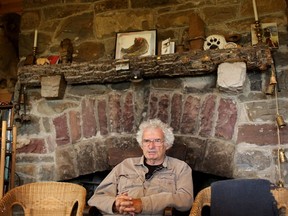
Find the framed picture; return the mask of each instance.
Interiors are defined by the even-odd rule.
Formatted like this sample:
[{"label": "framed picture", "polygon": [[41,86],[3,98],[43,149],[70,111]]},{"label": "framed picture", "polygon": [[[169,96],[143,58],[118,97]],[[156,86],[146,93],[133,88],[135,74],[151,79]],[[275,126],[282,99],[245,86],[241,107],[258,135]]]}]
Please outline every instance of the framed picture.
[{"label": "framed picture", "polygon": [[116,59],[120,59],[138,56],[144,56],[155,55],[156,53],[156,30],[149,30],[147,31],[141,31],[131,32],[117,33],[116,42],[115,60]]},{"label": "framed picture", "polygon": [[[263,23],[261,24],[262,36],[262,41],[263,43],[268,45],[271,48],[279,48],[279,41],[278,34],[277,23]],[[256,45],[258,42],[258,40],[256,32],[255,24],[252,24],[251,27],[251,37],[252,45]]]},{"label": "framed picture", "polygon": [[162,41],[161,44],[161,50],[160,54],[162,55],[167,54],[171,54],[175,52],[175,43],[173,40],[172,42],[170,38],[167,39]]}]

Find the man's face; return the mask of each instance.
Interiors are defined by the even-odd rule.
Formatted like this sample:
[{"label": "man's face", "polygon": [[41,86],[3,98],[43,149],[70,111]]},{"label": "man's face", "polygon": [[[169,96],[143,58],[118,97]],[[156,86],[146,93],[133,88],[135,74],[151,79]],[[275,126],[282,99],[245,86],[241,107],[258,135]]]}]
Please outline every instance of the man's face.
[{"label": "man's face", "polygon": [[161,129],[159,128],[148,128],[143,131],[142,142],[142,147],[143,153],[146,159],[147,164],[152,165],[158,165],[163,163],[165,157],[165,153],[167,149],[166,145],[164,143],[164,135]]}]

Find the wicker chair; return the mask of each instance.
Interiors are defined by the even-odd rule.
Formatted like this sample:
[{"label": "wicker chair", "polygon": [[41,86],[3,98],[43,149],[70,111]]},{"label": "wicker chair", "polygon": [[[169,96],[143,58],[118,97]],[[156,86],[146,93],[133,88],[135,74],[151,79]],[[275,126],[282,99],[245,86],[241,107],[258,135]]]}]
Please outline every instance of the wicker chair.
[{"label": "wicker chair", "polygon": [[19,205],[23,208],[24,214],[26,216],[67,216],[73,215],[82,216],[83,211],[85,204],[86,193],[86,189],[79,185],[71,183],[57,182],[37,182],[23,185],[12,189],[6,193],[0,201],[0,216],[12,216],[14,208],[14,206]]},{"label": "wicker chair", "polygon": [[192,205],[191,211],[189,216],[201,216],[202,214],[202,209],[206,206],[210,207],[211,203],[211,187],[205,187],[207,188],[202,189],[197,195]]},{"label": "wicker chair", "polygon": [[[210,207],[211,203],[211,187],[207,187],[203,189],[202,189],[197,195],[193,203],[191,211],[189,216],[201,216],[203,207],[207,206]],[[271,189],[271,191],[277,202],[277,207],[279,210],[279,215],[282,216],[288,216],[288,189],[284,188],[273,188],[275,189]]]}]

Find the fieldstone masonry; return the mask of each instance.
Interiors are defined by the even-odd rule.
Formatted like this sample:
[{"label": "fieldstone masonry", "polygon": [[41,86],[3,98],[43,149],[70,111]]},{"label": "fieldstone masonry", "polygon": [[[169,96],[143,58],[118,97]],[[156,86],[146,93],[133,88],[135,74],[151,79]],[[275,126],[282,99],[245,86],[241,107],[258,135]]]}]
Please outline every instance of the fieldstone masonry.
[{"label": "fieldstone masonry", "polygon": [[[265,91],[270,75],[270,70],[249,69],[240,90],[222,89],[217,86],[217,72],[194,77],[146,79],[141,82],[120,82],[120,83],[68,85],[62,100],[48,100],[42,97],[40,86],[28,87],[28,112],[32,120],[30,124],[19,125],[17,149],[17,173],[24,182],[70,179],[82,175],[112,168],[107,164],[107,148],[114,147],[125,149],[136,146],[135,133],[140,122],[144,119],[158,117],[172,126],[176,136],[175,145],[182,142],[188,146],[188,154],[186,160],[194,170],[226,177],[241,178],[252,178],[259,177],[269,179],[273,182],[277,182],[278,178],[275,150],[278,145],[275,121],[276,107],[275,96],[266,95]],[[57,55],[61,40],[68,37],[74,42],[74,62],[86,62],[104,59],[114,59],[115,32],[156,29],[158,41],[171,37],[178,45],[183,34],[189,27],[189,14],[196,11],[206,24],[206,36],[213,34],[241,34],[240,46],[247,46],[251,44],[250,26],[254,21],[252,4],[251,0],[227,1],[195,1],[191,0],[181,1],[148,1],[130,0],[81,1],[66,3],[59,1],[24,1],[24,12],[22,17],[20,41],[20,56],[24,57],[31,53],[35,27],[39,30],[38,56]],[[288,122],[287,73],[287,29],[286,2],[282,0],[272,1],[264,0],[257,3],[260,22],[276,22],[278,26],[280,45],[279,49],[272,51],[275,63],[280,91],[278,93],[279,111]],[[281,145],[288,152],[288,126],[281,130]],[[284,181],[288,184],[288,174],[283,171]],[[288,163],[283,163],[283,170],[288,168]]]}]

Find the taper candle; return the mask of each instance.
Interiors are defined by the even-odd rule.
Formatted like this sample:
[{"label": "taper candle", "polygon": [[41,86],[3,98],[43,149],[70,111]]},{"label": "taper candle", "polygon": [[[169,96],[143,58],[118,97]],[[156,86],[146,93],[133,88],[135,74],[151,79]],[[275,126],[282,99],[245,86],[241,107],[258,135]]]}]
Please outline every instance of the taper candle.
[{"label": "taper candle", "polygon": [[257,11],[256,0],[252,0],[253,4],[254,15],[255,17],[255,21],[258,21],[258,15]]},{"label": "taper candle", "polygon": [[36,28],[34,35],[34,47],[37,47],[37,39],[38,35],[38,31]]}]

